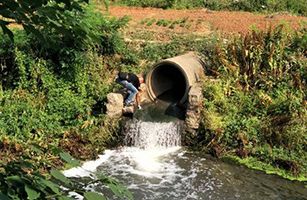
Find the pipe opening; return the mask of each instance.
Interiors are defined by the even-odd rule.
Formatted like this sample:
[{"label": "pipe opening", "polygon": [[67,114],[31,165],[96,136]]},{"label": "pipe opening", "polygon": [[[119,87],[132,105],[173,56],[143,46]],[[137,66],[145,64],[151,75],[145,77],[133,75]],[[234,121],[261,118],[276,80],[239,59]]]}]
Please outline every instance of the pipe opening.
[{"label": "pipe opening", "polygon": [[160,63],[153,71],[151,75],[151,80],[150,80],[153,93],[159,99],[168,102],[179,102],[184,96],[185,95],[187,86],[187,82],[184,73],[175,65],[177,64],[165,63]]}]

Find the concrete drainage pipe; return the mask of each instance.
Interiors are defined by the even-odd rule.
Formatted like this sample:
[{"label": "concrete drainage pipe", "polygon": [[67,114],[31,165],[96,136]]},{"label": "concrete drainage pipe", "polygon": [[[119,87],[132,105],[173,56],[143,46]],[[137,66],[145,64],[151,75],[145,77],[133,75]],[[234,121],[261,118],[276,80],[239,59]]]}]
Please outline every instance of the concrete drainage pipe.
[{"label": "concrete drainage pipe", "polygon": [[188,95],[190,87],[194,84],[199,81],[204,74],[203,63],[200,58],[191,52],[186,54],[171,58],[163,60],[155,64],[146,77],[146,83],[148,87],[148,95],[152,101],[159,99],[169,102],[177,102],[182,103],[186,102]]}]

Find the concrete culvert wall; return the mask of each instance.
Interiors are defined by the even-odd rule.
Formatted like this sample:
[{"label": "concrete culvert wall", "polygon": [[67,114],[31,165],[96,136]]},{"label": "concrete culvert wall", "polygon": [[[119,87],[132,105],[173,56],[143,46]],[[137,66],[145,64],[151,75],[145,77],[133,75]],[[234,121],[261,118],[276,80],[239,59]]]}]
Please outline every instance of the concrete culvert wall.
[{"label": "concrete culvert wall", "polygon": [[186,54],[179,56],[163,60],[155,64],[147,75],[146,79],[146,83],[148,87],[148,94],[152,101],[159,99],[170,102],[177,102],[184,103],[187,99],[189,91],[192,85],[199,81],[202,76],[204,76],[203,63],[197,55],[191,52]]}]

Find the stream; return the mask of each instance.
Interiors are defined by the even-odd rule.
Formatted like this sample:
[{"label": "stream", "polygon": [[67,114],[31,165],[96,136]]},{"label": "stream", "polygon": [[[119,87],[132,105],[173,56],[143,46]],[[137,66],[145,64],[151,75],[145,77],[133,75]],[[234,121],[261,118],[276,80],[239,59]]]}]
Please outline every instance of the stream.
[{"label": "stream", "polygon": [[[231,164],[223,162],[205,154],[190,151],[180,145],[182,121],[174,118],[172,115],[164,115],[164,111],[160,111],[155,108],[149,108],[131,120],[128,122],[125,128],[125,143],[126,145],[113,150],[106,150],[102,156],[97,160],[86,163],[81,167],[68,170],[63,173],[68,177],[90,177],[101,172],[120,181],[124,185],[132,192],[134,199],[139,200],[205,200],[209,199],[218,200],[230,200],[234,199],[249,200],[307,200],[307,188],[300,182],[286,180],[274,175],[268,175],[262,172],[249,169],[245,167]],[[120,199],[112,194],[107,187],[100,184],[87,185],[87,189],[102,193],[110,199]],[[179,111],[169,106],[167,109],[180,115],[180,109]]]}]

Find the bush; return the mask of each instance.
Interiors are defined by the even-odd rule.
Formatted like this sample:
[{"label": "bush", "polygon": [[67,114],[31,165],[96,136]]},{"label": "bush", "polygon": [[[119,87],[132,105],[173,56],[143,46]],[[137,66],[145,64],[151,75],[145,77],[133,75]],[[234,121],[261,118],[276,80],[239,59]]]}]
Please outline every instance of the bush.
[{"label": "bush", "polygon": [[[42,170],[45,174],[52,166],[61,167],[62,165],[57,156],[58,147],[63,148],[84,159],[93,158],[105,148],[118,138],[112,132],[118,132],[118,121],[110,122],[106,120],[103,114],[103,101],[110,90],[113,72],[119,65],[112,54],[123,52],[124,43],[118,31],[122,27],[126,24],[128,18],[118,19],[112,19],[99,13],[94,12],[94,8],[84,8],[82,4],[82,9],[76,12],[63,9],[63,13],[52,13],[47,23],[39,26],[40,36],[28,30],[18,30],[14,31],[15,38],[14,42],[6,35],[0,33],[0,144],[0,157],[5,159],[0,160],[0,199],[12,198],[17,199],[57,198],[64,199],[67,193],[60,191],[60,186],[40,174]],[[67,179],[57,170],[52,170],[51,175],[66,187],[65,182],[74,189],[75,185]],[[101,181],[112,186],[112,188],[117,187],[115,181],[103,176]],[[98,195],[91,192],[83,191],[84,196],[88,199],[98,198]],[[56,5],[56,2],[51,2],[60,8],[65,4]],[[59,23],[65,27],[56,27]],[[59,16],[64,17],[57,22]],[[36,149],[43,146],[44,150]],[[22,155],[21,161],[16,160]],[[72,159],[66,156],[66,161]],[[127,198],[122,195],[118,198]],[[48,10],[46,5],[43,10]],[[127,199],[132,198],[130,194]],[[34,149],[31,144],[35,144]]]},{"label": "bush", "polygon": [[176,0],[145,0],[141,1],[135,0],[122,0],[121,3],[122,3],[129,6],[134,6],[149,7],[164,8],[162,9],[171,8],[173,6]]},{"label": "bush", "polygon": [[[301,47],[305,41],[303,32],[291,33],[281,27],[278,27],[267,32],[254,32],[244,37],[231,41],[227,44],[218,44],[209,55],[204,54],[206,62],[210,63],[208,71],[212,75],[219,78],[219,80],[209,79],[203,86],[203,92],[205,99],[202,127],[205,127],[200,134],[204,135],[202,143],[213,149],[217,146],[223,147],[224,151],[234,151],[240,156],[245,156],[249,154],[257,159],[275,166],[282,166],[295,175],[304,174],[307,169],[303,160],[306,156],[306,123],[305,91],[307,86],[305,77],[306,71],[305,57],[301,51],[305,52],[305,47]],[[262,150],[279,153],[263,154]],[[287,156],[291,150],[291,158]],[[212,74],[212,71],[218,72]]]},{"label": "bush", "polygon": [[238,10],[242,11],[255,12],[276,12],[285,11],[300,15],[305,16],[307,15],[307,6],[304,0],[157,0],[159,1],[151,0],[140,1],[136,0],[120,0],[119,3],[130,6],[154,7],[159,8],[175,8],[179,9],[188,8],[196,8],[205,7],[212,10],[227,10],[234,11],[232,10],[238,11]]},{"label": "bush", "polygon": [[[73,13],[67,9],[63,14],[65,20],[63,30],[55,29],[53,24],[45,24],[40,28],[40,34],[49,42],[45,44],[32,33],[21,30],[14,30],[14,44],[7,35],[0,33],[0,62],[1,66],[0,99],[0,131],[2,135],[12,137],[20,141],[26,142],[32,139],[44,141],[49,138],[53,138],[56,146],[57,139],[62,138],[63,134],[73,130],[84,134],[85,138],[89,136],[87,132],[83,130],[85,124],[93,118],[97,121],[104,120],[101,116],[95,119],[96,116],[103,113],[103,101],[111,88],[113,72],[119,65],[112,55],[123,52],[124,43],[118,31],[127,23],[128,18],[118,19],[108,17],[96,12],[94,7],[83,7],[83,12]],[[68,28],[71,34],[63,34]],[[92,116],[94,111],[96,115]]]}]

